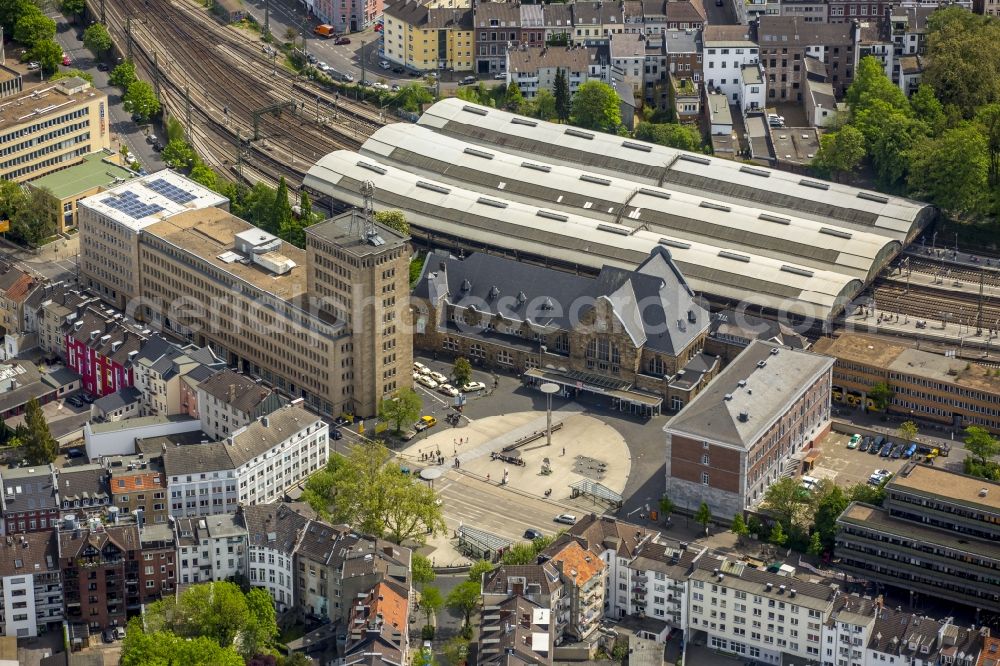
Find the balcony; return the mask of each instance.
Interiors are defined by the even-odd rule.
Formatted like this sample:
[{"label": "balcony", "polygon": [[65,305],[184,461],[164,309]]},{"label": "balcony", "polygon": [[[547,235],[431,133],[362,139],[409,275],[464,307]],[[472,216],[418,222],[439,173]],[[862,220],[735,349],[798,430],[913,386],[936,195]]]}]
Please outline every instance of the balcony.
[{"label": "balcony", "polygon": [[640,573],[634,576],[635,581],[639,582],[640,583],[645,583],[649,580],[648,579],[647,575]]}]

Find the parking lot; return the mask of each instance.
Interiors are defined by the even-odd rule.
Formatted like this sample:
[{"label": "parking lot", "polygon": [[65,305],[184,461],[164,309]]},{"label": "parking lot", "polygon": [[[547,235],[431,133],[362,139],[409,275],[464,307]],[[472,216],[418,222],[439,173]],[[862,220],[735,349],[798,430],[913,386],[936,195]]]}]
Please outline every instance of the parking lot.
[{"label": "parking lot", "polygon": [[[848,443],[853,435],[832,432],[818,445],[823,454],[816,462],[813,470],[807,475],[819,479],[829,479],[843,488],[861,482],[867,482],[871,474],[878,469],[885,469],[894,474],[910,461],[902,457],[895,459],[871,454],[870,450],[863,452],[859,449],[848,449]],[[940,465],[951,462],[950,458],[937,458],[934,463]],[[913,461],[923,457],[919,455],[914,455]],[[898,438],[892,438],[894,442],[902,441]]]}]

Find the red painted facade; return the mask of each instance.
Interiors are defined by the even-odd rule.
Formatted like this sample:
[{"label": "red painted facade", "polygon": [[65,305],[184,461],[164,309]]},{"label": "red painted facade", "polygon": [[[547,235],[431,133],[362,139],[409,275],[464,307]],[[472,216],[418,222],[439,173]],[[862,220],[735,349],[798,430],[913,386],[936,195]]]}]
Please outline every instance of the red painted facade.
[{"label": "red painted facade", "polygon": [[135,383],[132,367],[126,368],[123,364],[104,354],[102,346],[94,348],[87,345],[85,341],[75,338],[71,332],[65,336],[65,349],[68,368],[80,375],[83,389],[91,394],[99,397],[114,393]]}]

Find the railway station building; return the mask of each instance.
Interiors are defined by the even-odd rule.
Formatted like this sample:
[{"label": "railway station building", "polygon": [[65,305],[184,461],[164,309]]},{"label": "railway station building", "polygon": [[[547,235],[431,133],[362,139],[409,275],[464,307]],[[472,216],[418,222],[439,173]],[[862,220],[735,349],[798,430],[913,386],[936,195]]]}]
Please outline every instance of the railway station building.
[{"label": "railway station building", "polygon": [[914,606],[925,600],[942,599],[993,614],[1000,612],[1000,504],[1000,483],[917,463],[910,463],[886,484],[886,501],[881,508],[859,503],[852,503],[837,520],[836,553],[841,568],[856,575],[910,592]]},{"label": "railway station building", "polygon": [[87,155],[110,148],[111,131],[109,121],[106,94],[94,88],[86,81],[77,77],[71,77],[5,98],[0,102],[0,178],[20,182],[78,163]]},{"label": "railway station building", "polygon": [[937,422],[949,427],[981,426],[996,434],[1000,432],[1000,378],[993,375],[991,369],[973,362],[924,351],[881,338],[846,333],[834,338],[823,338],[814,343],[813,350],[836,358],[833,373],[833,402],[868,410],[876,408],[868,393],[874,384],[885,382],[894,393],[886,409],[895,414]]},{"label": "railway station building", "polygon": [[658,246],[634,272],[606,265],[596,277],[577,275],[479,252],[459,260],[445,253],[430,253],[413,294],[419,304],[413,346],[424,351],[467,357],[476,365],[508,371],[515,370],[531,383],[553,382],[561,386],[565,395],[588,393],[608,400],[611,407],[648,416],[683,408],[712,378],[719,367],[718,358],[701,353],[710,322],[708,312],[698,301],[665,248]]}]

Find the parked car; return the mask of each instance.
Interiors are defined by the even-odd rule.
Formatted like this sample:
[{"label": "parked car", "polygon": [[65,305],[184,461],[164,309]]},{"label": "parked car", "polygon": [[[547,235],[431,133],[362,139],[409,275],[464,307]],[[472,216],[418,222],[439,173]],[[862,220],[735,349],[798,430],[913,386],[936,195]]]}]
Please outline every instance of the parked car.
[{"label": "parked car", "polygon": [[335,45],[346,45],[351,43],[351,42],[350,38],[346,37],[338,37],[334,42]]},{"label": "parked car", "polygon": [[110,628],[106,628],[102,633],[102,637],[104,642],[109,644],[115,642],[115,632]]},{"label": "parked car", "polygon": [[865,436],[862,441],[858,448],[858,451],[863,452],[867,452],[871,446],[873,439],[871,436]]},{"label": "parked car", "polygon": [[890,459],[897,459],[901,458],[906,446],[905,444],[894,444],[890,452]]},{"label": "parked car", "polygon": [[84,453],[82,449],[74,447],[67,450],[67,458],[73,459],[83,457]]},{"label": "parked car", "polygon": [[884,436],[880,435],[875,437],[871,448],[870,453],[877,456],[880,452],[886,441]]},{"label": "parked car", "polygon": [[432,370],[429,374],[430,378],[437,382],[437,383],[442,384],[447,383],[448,379],[446,376],[441,373]]},{"label": "parked car", "polygon": [[379,62],[379,67],[384,70],[391,70],[391,65],[388,61],[384,60],[383,60]]},{"label": "parked car", "polygon": [[392,72],[397,74],[401,74],[405,72],[405,69],[401,66],[396,66],[392,68]]},{"label": "parked car", "polygon": [[917,447],[916,443],[911,443],[905,448],[902,454],[904,458],[908,459],[912,457],[916,453]]},{"label": "parked car", "polygon": [[343,435],[340,430],[335,428],[330,431],[331,438],[336,441],[342,439]]},{"label": "parked car", "polygon": [[879,453],[880,457],[888,457],[891,455],[894,445],[890,442],[886,442],[882,447]]},{"label": "parked car", "polygon": [[478,80],[476,76],[470,76],[472,75],[464,77],[461,81],[461,85],[471,85],[477,83]]},{"label": "parked car", "polygon": [[772,114],[768,114],[767,119],[770,126],[775,127],[784,127],[785,121],[784,117],[776,114],[770,113]]},{"label": "parked car", "polygon": [[421,374],[428,374],[430,371],[428,367],[423,364],[418,362],[414,362],[413,365],[414,370]]},{"label": "parked car", "polygon": [[493,75],[494,80],[506,80],[507,76],[507,74],[503,72],[499,72]]},{"label": "parked car", "polygon": [[462,386],[461,391],[465,393],[475,392],[486,389],[485,383],[477,381],[472,381]]},{"label": "parked car", "polygon": [[449,384],[443,384],[438,387],[438,392],[450,397],[454,397],[460,394],[459,393],[458,389]]},{"label": "parked car", "polygon": [[405,432],[402,436],[402,441],[409,441],[413,439],[419,432],[415,429],[410,429]]},{"label": "parked car", "polygon": [[882,483],[885,479],[892,475],[887,469],[877,469],[871,474],[869,478],[868,483],[872,485],[878,485]]},{"label": "parked car", "polygon": [[555,517],[554,521],[562,524],[573,525],[578,521],[575,515],[566,513],[562,513]]},{"label": "parked car", "polygon": [[93,403],[95,399],[92,395],[88,394],[81,394],[81,399],[87,404],[91,404]]},{"label": "parked car", "polygon": [[39,63],[35,61],[30,61],[27,65],[28,70],[31,71],[38,70],[40,67],[40,63]]},{"label": "parked car", "polygon": [[123,640],[126,636],[126,632],[124,628],[120,627],[115,627],[113,631],[114,635],[117,640]]},{"label": "parked car", "polygon": [[105,72],[109,71],[109,65],[106,65],[108,64],[102,62],[97,65],[97,67],[98,71]]},{"label": "parked car", "polygon": [[523,538],[529,540],[534,540],[542,537],[543,535],[540,531],[534,528],[529,528],[524,531]]},{"label": "parked car", "polygon": [[428,375],[422,375],[416,380],[421,384],[427,388],[432,389],[436,389],[440,384]]},{"label": "parked car", "polygon": [[423,415],[414,425],[414,429],[418,431],[418,432],[434,426],[437,422],[435,417],[427,415]]},{"label": "parked car", "polygon": [[375,82],[371,85],[376,89],[381,90],[389,90],[389,85],[381,82]]},{"label": "parked car", "polygon": [[862,436],[859,434],[854,434],[850,439],[847,445],[847,449],[854,449],[858,448],[862,440]]},{"label": "parked car", "polygon": [[62,56],[62,65],[65,66],[69,66],[73,63],[69,55],[64,53]]},{"label": "parked car", "polygon": [[391,87],[391,91],[394,92],[398,92],[401,88],[402,87],[398,84],[392,84]]}]

